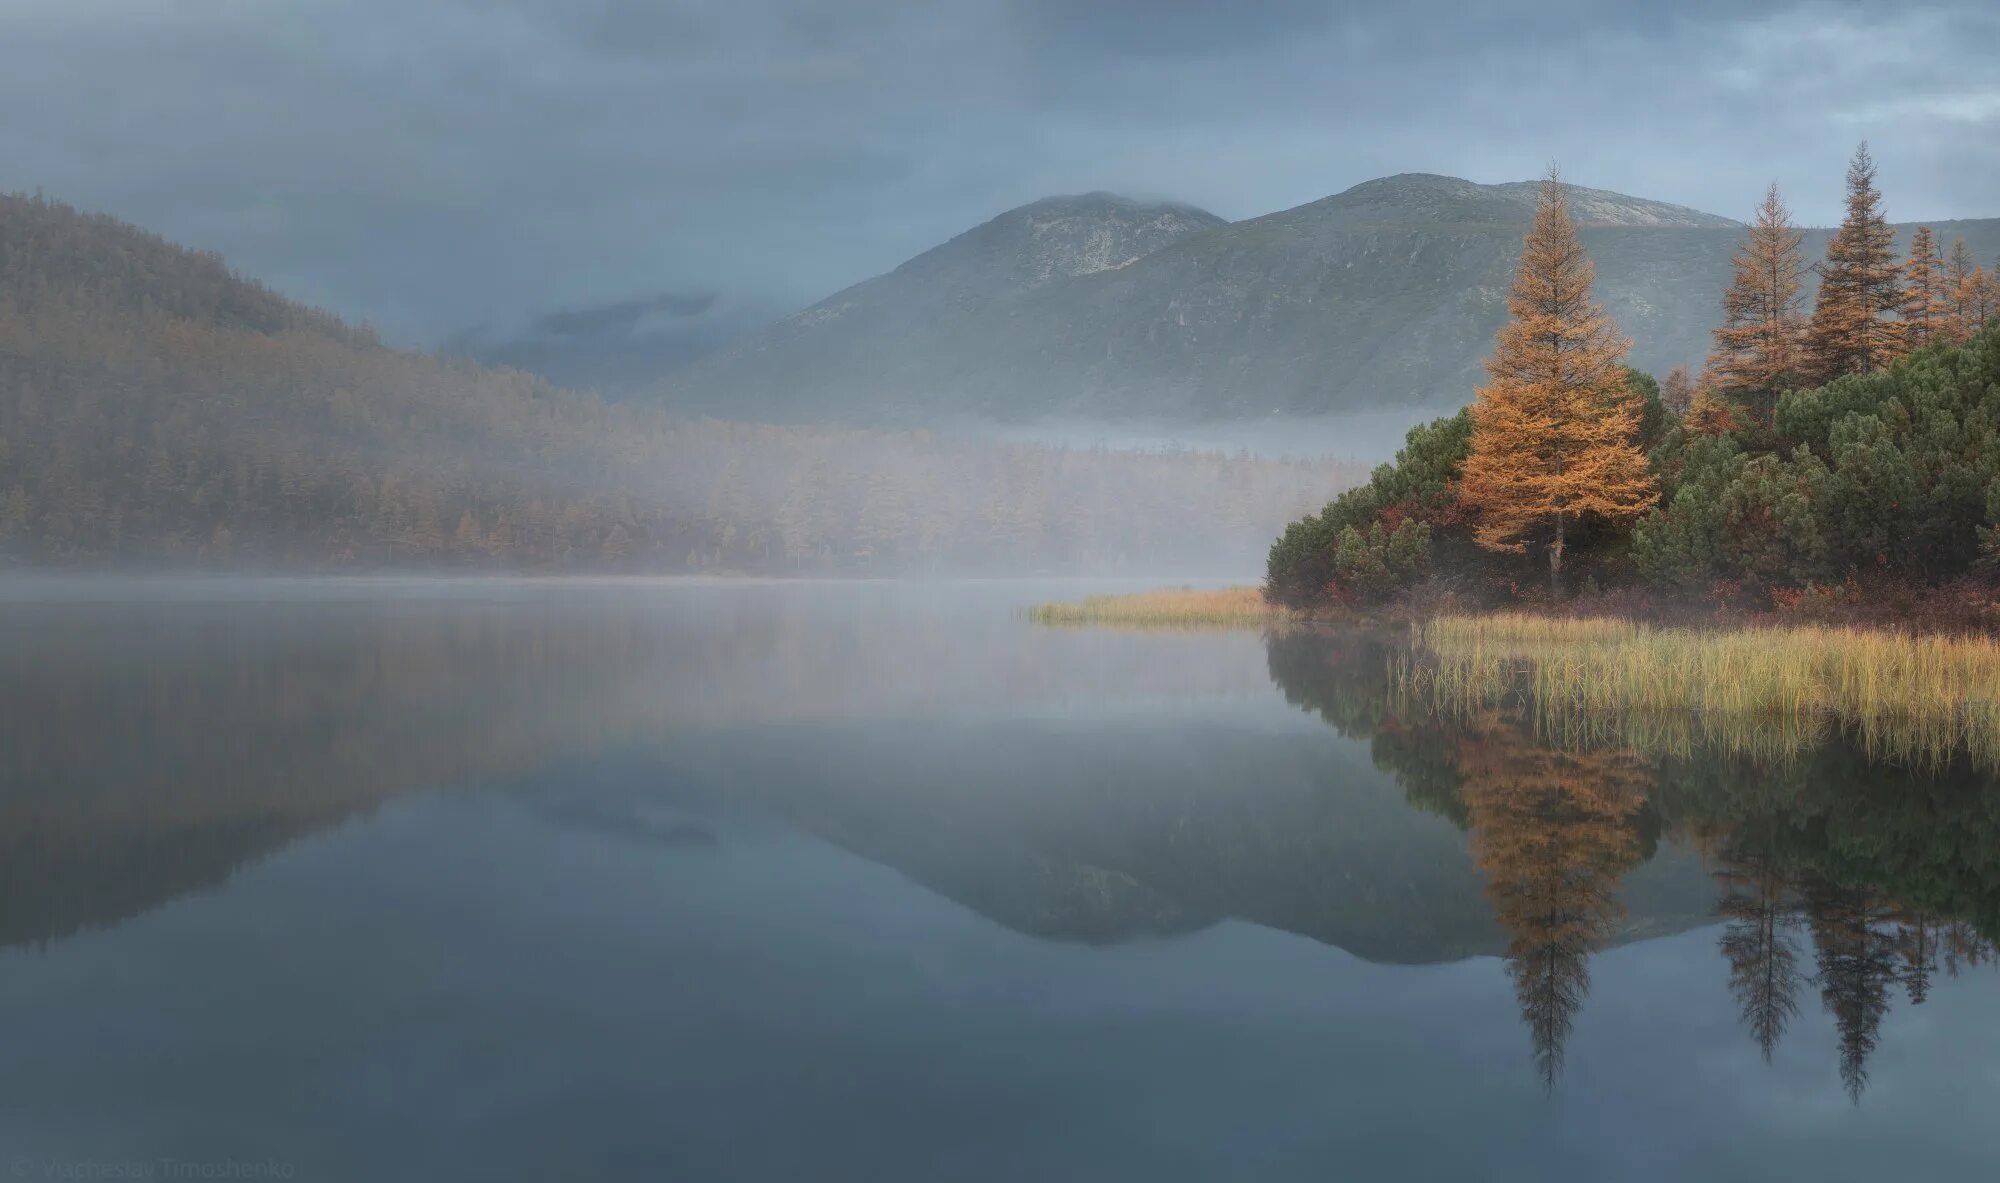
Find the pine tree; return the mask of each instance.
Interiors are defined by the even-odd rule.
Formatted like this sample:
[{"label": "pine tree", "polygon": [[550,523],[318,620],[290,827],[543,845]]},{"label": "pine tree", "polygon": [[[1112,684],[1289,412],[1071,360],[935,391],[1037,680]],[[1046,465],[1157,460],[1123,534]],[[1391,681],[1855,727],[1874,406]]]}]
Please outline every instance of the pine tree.
[{"label": "pine tree", "polygon": [[1805,322],[1800,310],[1804,262],[1799,248],[1803,240],[1773,182],[1742,247],[1734,258],[1735,276],[1723,299],[1724,323],[1715,330],[1710,366],[1718,392],[1768,419],[1778,394],[1798,384],[1801,377]]},{"label": "pine tree", "polygon": [[1553,169],[1543,184],[1536,218],[1526,238],[1509,302],[1510,320],[1497,335],[1494,356],[1485,363],[1491,382],[1477,391],[1471,451],[1462,469],[1461,497],[1477,516],[1476,541],[1487,549],[1523,553],[1531,542],[1547,549],[1552,586],[1560,591],[1563,550],[1570,527],[1582,519],[1626,520],[1640,515],[1658,500],[1656,485],[1636,441],[1638,414],[1621,365],[1629,345],[1590,295],[1595,270],[1577,238],[1564,189]]},{"label": "pine tree", "polygon": [[1903,299],[1902,273],[1893,256],[1894,233],[1880,207],[1880,193],[1874,187],[1876,169],[1865,142],[1858,149],[1847,171],[1847,214],[1830,241],[1826,261],[1820,266],[1821,284],[1807,334],[1807,356],[1812,380],[1822,383],[1849,373],[1867,373],[1891,363],[1901,353],[1901,325],[1888,317],[1900,309]]},{"label": "pine tree", "polygon": [[1947,267],[1931,228],[1920,226],[1913,231],[1909,258],[1904,267],[1904,296],[1901,311],[1905,349],[1914,350],[1952,337],[1952,288],[1947,279]]}]

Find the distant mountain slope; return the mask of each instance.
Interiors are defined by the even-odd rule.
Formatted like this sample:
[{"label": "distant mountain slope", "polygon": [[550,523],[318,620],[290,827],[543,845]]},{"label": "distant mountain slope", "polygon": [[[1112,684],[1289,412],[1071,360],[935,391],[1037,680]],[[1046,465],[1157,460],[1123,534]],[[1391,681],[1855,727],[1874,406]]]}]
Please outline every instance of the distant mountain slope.
[{"label": "distant mountain slope", "polygon": [[[1126,265],[1082,270],[1025,286],[1007,281],[1007,268],[948,265],[985,227],[735,344],[663,381],[668,402],[718,413],[798,419],[918,421],[966,416],[1021,420],[1051,416],[1209,419],[1460,405],[1470,398],[1504,309],[1511,270],[1534,206],[1534,182],[1487,185],[1427,173],[1373,180],[1319,201],[1244,222],[1185,226]],[[1743,228],[1730,218],[1600,190],[1571,187],[1574,208],[1598,270],[1598,296],[1634,341],[1633,364],[1655,372],[1703,358]],[[1945,243],[1962,234],[1982,260],[2000,250],[2000,219],[1937,224]],[[1808,255],[1823,254],[1827,231],[1808,233]],[[1032,222],[1033,205],[998,219]]]},{"label": "distant mountain slope", "polygon": [[992,319],[1004,320],[1013,303],[1032,292],[1082,276],[1113,274],[1170,243],[1228,223],[1216,215],[1186,205],[1144,202],[1108,193],[1046,198],[1011,210],[910,260],[888,273],[850,287],[704,359],[671,384],[674,391],[700,392],[669,399],[675,405],[725,416],[806,410],[823,405],[821,395],[846,392],[833,400],[872,419],[867,406],[880,398],[908,401],[888,391],[924,389],[963,347],[947,344]]},{"label": "distant mountain slope", "polygon": [[681,367],[776,319],[782,310],[707,290],[661,293],[653,296],[556,310],[517,324],[483,325],[457,333],[444,343],[441,352],[485,364],[526,370],[567,388],[590,389],[613,399],[655,386],[661,373]]}]

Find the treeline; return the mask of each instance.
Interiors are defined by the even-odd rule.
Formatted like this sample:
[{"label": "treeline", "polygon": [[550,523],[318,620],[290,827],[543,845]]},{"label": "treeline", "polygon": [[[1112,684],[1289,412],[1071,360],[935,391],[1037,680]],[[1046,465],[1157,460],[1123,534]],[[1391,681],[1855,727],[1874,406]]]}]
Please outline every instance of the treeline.
[{"label": "treeline", "polygon": [[1268,553],[1267,594],[1294,606],[1378,604],[1397,599],[1529,600],[1611,588],[1729,607],[1792,610],[1906,603],[1921,590],[1980,575],[2000,550],[2000,273],[1973,262],[1960,240],[1947,253],[1927,227],[1914,232],[1908,257],[1898,259],[1865,144],[1848,170],[1846,219],[1830,241],[1813,308],[1804,309],[1802,240],[1774,186],[1747,235],[1707,362],[1694,377],[1678,368],[1662,384],[1621,364],[1629,345],[1591,298],[1592,268],[1577,239],[1563,190],[1551,177],[1525,248],[1484,386],[1466,412],[1413,430],[1394,464],[1284,532]]},{"label": "treeline", "polygon": [[520,569],[817,571],[1208,566],[1248,556],[1280,524],[1358,477],[1346,466],[1195,452],[1135,452],[984,442],[933,435],[680,421],[649,407],[613,406],[526,375],[382,347],[374,336],[233,275],[217,257],[180,248],[119,222],[36,197],[0,197],[0,562],[71,565],[120,561],[364,568],[391,565]]}]

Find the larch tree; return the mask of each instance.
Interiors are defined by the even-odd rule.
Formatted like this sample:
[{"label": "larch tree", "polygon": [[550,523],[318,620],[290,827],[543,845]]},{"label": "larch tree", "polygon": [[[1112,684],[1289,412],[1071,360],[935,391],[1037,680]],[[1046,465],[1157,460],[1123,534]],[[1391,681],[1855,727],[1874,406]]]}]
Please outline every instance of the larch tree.
[{"label": "larch tree", "polygon": [[1913,230],[1909,257],[1904,267],[1904,296],[1901,311],[1905,349],[1914,350],[1953,337],[1952,286],[1947,280],[1948,268],[1931,227],[1921,226]]},{"label": "larch tree", "polygon": [[1975,265],[1963,237],[1956,240],[1946,266],[1946,281],[1950,291],[1949,337],[1952,342],[1962,344],[1989,320],[2000,313],[2000,260],[1996,260],[1994,273]]},{"label": "larch tree", "polygon": [[1962,314],[1968,325],[1968,336],[1993,318],[2000,317],[2000,261],[1996,261],[1994,269],[1990,271],[1982,268],[1975,269],[1969,280],[1968,292],[1961,299]]},{"label": "larch tree", "polygon": [[1677,365],[1668,372],[1661,385],[1661,400],[1666,409],[1677,417],[1685,417],[1692,405],[1695,387],[1686,365]]},{"label": "larch tree", "polygon": [[1714,332],[1714,345],[1709,364],[1717,392],[1768,420],[1778,395],[1802,380],[1805,321],[1800,309],[1805,265],[1800,249],[1803,239],[1773,182],[1741,249],[1734,258],[1734,280],[1723,296],[1724,322]]},{"label": "larch tree", "polygon": [[1657,503],[1658,489],[1637,440],[1639,413],[1621,364],[1630,345],[1592,298],[1594,268],[1578,240],[1565,189],[1553,168],[1542,186],[1537,213],[1527,235],[1509,301],[1510,321],[1497,333],[1494,356],[1484,364],[1491,381],[1476,392],[1470,452],[1461,470],[1461,497],[1476,517],[1475,541],[1487,549],[1525,554],[1531,544],[1547,550],[1552,586],[1560,592],[1563,553],[1569,530],[1582,519],[1621,521],[1635,518]]},{"label": "larch tree", "polygon": [[1712,382],[1704,381],[1696,386],[1688,410],[1683,416],[1684,429],[1691,435],[1727,435],[1735,432],[1740,428],[1735,407],[1717,394]]},{"label": "larch tree", "polygon": [[1972,306],[1977,300],[1978,290],[1974,276],[1979,270],[1975,264],[1965,239],[1961,236],[1955,239],[1944,269],[1944,278],[1949,300],[1949,317],[1947,336],[1951,343],[1962,344],[1979,325],[1971,318]]},{"label": "larch tree", "polygon": [[1812,379],[1822,383],[1850,373],[1869,373],[1892,362],[1901,352],[1902,325],[1892,317],[1900,310],[1904,298],[1902,269],[1894,258],[1894,233],[1881,209],[1881,196],[1875,185],[1876,168],[1865,142],[1858,148],[1846,174],[1846,215],[1829,242],[1826,260],[1820,265],[1821,283],[1807,334],[1807,356]]}]

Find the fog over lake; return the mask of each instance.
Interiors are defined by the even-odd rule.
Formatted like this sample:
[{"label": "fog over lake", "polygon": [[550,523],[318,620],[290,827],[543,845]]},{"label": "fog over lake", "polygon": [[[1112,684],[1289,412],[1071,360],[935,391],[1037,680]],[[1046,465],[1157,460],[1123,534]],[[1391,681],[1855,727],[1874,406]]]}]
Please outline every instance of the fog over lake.
[{"label": "fog over lake", "polygon": [[300,1179],[579,1178],[630,1172],[681,1178],[1657,1178],[1978,1176],[2000,1164],[1985,1110],[2000,1046],[1991,775],[1962,759],[1927,768],[1874,763],[1837,732],[1782,760],[1693,748],[1557,747],[1518,717],[1444,718],[1399,702],[1386,678],[1393,639],[1346,631],[1153,632],[1038,628],[1025,606],[1119,585],[997,581],[399,580],[18,580],[0,583],[1,1006],[23,1019],[0,1048],[0,1148],[31,1162],[270,1162]]}]

